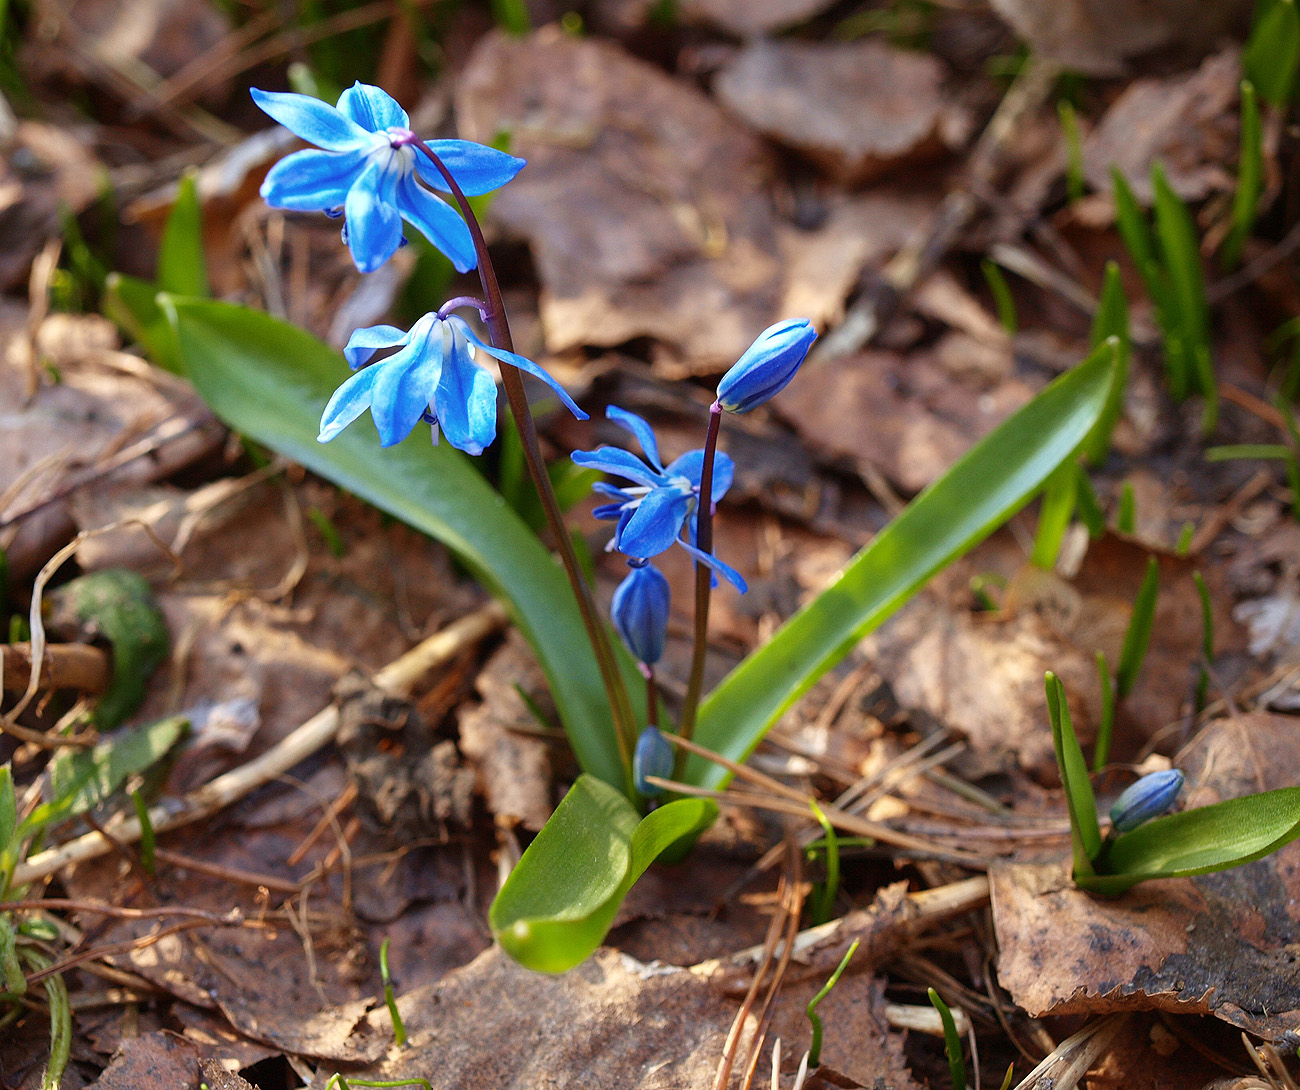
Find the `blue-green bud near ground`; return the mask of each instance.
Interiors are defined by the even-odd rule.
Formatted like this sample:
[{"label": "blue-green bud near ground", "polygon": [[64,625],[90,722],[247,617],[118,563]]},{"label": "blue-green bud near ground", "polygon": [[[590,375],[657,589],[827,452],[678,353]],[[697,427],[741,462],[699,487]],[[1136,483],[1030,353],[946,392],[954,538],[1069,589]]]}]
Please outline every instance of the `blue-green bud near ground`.
[{"label": "blue-green bud near ground", "polygon": [[650,725],[643,730],[638,738],[633,757],[633,773],[635,790],[644,797],[653,798],[663,794],[663,789],[646,781],[647,776],[666,778],[671,776],[674,764],[674,749],[656,726]]},{"label": "blue-green bud near ground", "polygon": [[769,400],[789,383],[803,362],[817,335],[809,319],[790,319],[773,325],[763,332],[724,376],[717,389],[717,401],[725,411],[736,413],[747,412]]},{"label": "blue-green bud near ground", "polygon": [[1173,805],[1184,783],[1184,774],[1178,770],[1165,770],[1144,776],[1128,787],[1119,797],[1109,811],[1113,829],[1119,833],[1127,832],[1164,813]]}]

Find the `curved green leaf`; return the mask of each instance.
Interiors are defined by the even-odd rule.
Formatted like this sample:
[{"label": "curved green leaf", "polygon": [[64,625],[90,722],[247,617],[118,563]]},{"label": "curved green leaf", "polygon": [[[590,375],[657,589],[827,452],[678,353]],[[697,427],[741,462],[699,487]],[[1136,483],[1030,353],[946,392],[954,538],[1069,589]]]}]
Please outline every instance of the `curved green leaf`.
[{"label": "curved green leaf", "polygon": [[462,454],[445,444],[432,447],[427,431],[388,449],[382,449],[368,414],[326,445],[316,441],[321,411],[332,392],[350,373],[341,355],[303,331],[264,313],[229,304],[163,296],[159,300],[172,316],[184,372],[219,417],[233,427],[449,546],[509,608],[514,621],[534,647],[582,769],[612,784],[623,785],[624,778],[603,684],[570,588],[553,557]]},{"label": "curved green leaf", "polygon": [[[934,574],[981,541],[1033,497],[1055,469],[1074,454],[1100,417],[1114,373],[1115,341],[1109,341],[998,427],[917,498],[864,548],[817,598],[789,619],[772,638],[732,671],[702,705],[695,738],[703,745],[740,762],[754,749],[771,725],[860,639],[886,619]],[[716,785],[730,779],[725,769],[693,756],[684,777],[690,783]]]},{"label": "curved green leaf", "polygon": [[159,248],[157,277],[158,289],[169,293],[206,298],[210,293],[202,235],[202,217],[196,182],[197,171],[189,171],[180,180],[176,198],[165,225]]},{"label": "curved green leaf", "polygon": [[1046,695],[1056,758],[1066,800],[1072,834],[1075,878],[1093,873],[1093,861],[1101,851],[1102,841],[1096,811],[1096,800],[1090,784],[1087,764],[1073,728],[1063,685],[1054,673],[1048,672],[1045,679]]},{"label": "curved green leaf", "polygon": [[1107,873],[1075,878],[1080,887],[1104,894],[1119,894],[1137,883],[1148,879],[1191,876],[1226,869],[1259,859],[1300,836],[1300,786],[1263,792],[1159,818],[1117,838],[1103,857]]},{"label": "curved green leaf", "polygon": [[581,775],[510,874],[491,907],[489,919],[495,937],[515,960],[534,970],[557,973],[573,968],[588,957],[604,938],[624,897],[654,859],[675,842],[704,830],[715,818],[718,806],[710,799],[685,798],[664,804],[643,819],[622,794],[594,777]]}]

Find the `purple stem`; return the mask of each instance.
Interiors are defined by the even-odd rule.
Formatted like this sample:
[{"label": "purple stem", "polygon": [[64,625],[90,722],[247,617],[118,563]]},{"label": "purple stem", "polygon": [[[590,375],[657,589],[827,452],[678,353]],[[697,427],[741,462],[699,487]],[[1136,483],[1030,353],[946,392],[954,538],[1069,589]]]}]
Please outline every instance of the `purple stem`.
[{"label": "purple stem", "polygon": [[[712,570],[698,560],[695,565],[695,599],[694,638],[691,669],[679,732],[680,736],[688,740],[692,738],[702,690],[707,643],[708,620],[712,585]],[[712,497],[714,466],[723,408],[716,400],[711,407],[703,460],[697,511],[696,546],[705,553],[713,553],[713,501]],[[677,776],[681,775],[681,766],[686,758],[686,751],[679,749]]]},{"label": "purple stem", "polygon": [[[566,573],[572,587],[595,654],[609,700],[629,795],[633,791],[631,771],[637,732],[634,713],[609,635],[596,607],[592,592],[584,577],[547,470],[520,373],[511,366],[500,368],[503,384],[523,446],[525,458]],[[478,220],[464,193],[447,167],[424,141],[413,137],[410,142],[428,158],[447,184],[467,224],[476,251],[479,275],[487,305],[484,318],[493,347],[506,351],[514,351],[502,295]]]}]

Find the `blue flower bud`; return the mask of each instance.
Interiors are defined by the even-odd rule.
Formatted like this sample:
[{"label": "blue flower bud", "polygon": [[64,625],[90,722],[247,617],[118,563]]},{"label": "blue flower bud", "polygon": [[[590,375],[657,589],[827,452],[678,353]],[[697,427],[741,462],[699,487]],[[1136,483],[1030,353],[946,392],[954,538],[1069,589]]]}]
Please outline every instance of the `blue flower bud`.
[{"label": "blue flower bud", "polygon": [[633,774],[635,790],[644,797],[657,797],[663,794],[663,789],[646,782],[645,776],[667,778],[671,776],[675,762],[673,748],[656,726],[650,725],[643,730],[638,738],[633,757]]},{"label": "blue flower bud", "polygon": [[1110,818],[1115,831],[1121,833],[1130,831],[1167,811],[1176,799],[1184,783],[1184,773],[1178,770],[1166,770],[1144,776],[1128,787],[1118,798],[1110,810]]},{"label": "blue flower bud", "polygon": [[767,401],[786,386],[798,370],[817,335],[809,319],[790,319],[773,325],[763,332],[722,379],[717,389],[717,400],[724,410],[735,413],[747,412]]},{"label": "blue flower bud", "polygon": [[651,564],[645,563],[634,567],[614,593],[611,605],[611,615],[615,629],[638,661],[647,665],[653,665],[662,657],[669,614],[670,588],[667,580],[660,571]]}]

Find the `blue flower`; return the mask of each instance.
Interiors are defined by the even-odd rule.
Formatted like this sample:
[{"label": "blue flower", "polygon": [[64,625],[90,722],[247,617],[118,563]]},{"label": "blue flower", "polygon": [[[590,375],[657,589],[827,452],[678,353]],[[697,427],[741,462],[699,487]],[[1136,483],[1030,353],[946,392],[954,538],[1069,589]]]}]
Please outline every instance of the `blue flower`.
[{"label": "blue flower", "polygon": [[792,319],[775,324],[763,332],[721,380],[717,389],[717,401],[725,411],[744,414],[770,399],[788,384],[803,362],[817,334],[808,319]]},{"label": "blue flower", "polygon": [[[270,206],[302,211],[323,211],[346,216],[345,238],[358,270],[370,273],[387,261],[403,242],[402,219],[416,226],[462,273],[476,267],[476,256],[469,230],[457,211],[418,183],[417,178],[445,193],[450,189],[433,164],[414,147],[407,112],[379,87],[356,83],[341,94],[336,108],[308,95],[251,90],[253,99],[262,110],[302,139],[318,147],[290,154],[270,168],[260,192]],[[460,140],[436,140],[427,144],[442,160],[466,195],[483,194],[506,184],[526,165],[523,160],[482,145]]]},{"label": "blue flower", "polygon": [[1167,811],[1174,803],[1184,783],[1184,773],[1178,770],[1166,770],[1149,774],[1139,779],[1122,792],[1109,812],[1113,828],[1116,832],[1122,833],[1130,831]]},{"label": "blue flower", "polygon": [[397,347],[401,350],[351,376],[335,392],[324,410],[318,441],[327,443],[369,408],[384,447],[403,441],[421,419],[432,424],[435,443],[439,427],[454,447],[477,456],[495,439],[497,390],[491,375],[473,360],[476,349],[543,380],[579,419],[588,419],[559,384],[533,362],[517,354],[492,347],[479,339],[461,317],[434,312],[422,316],[406,334],[392,326],[382,325],[355,330],[343,351],[352,369],[358,369],[381,348]]},{"label": "blue flower", "polygon": [[659,570],[647,562],[633,563],[631,571],[615,590],[611,604],[611,617],[616,630],[636,659],[647,666],[653,666],[663,654],[670,604],[670,588],[667,580]]},{"label": "blue flower", "polygon": [[675,762],[673,749],[656,726],[650,725],[643,729],[638,738],[633,757],[633,775],[635,790],[644,797],[657,797],[663,794],[663,788],[648,783],[644,777],[651,776],[666,779],[671,777]]},{"label": "blue flower", "polygon": [[[578,465],[599,470],[634,482],[623,488],[600,482],[593,486],[596,491],[617,501],[599,506],[592,513],[599,519],[618,519],[612,546],[631,558],[644,560],[657,555],[677,543],[698,560],[731,581],[743,593],[746,588],[743,578],[723,562],[695,547],[696,525],[695,515],[703,467],[704,450],[690,451],[664,467],[653,432],[645,419],[611,405],[606,416],[633,434],[645,455],[644,459],[626,450],[605,445],[591,452],[577,451],[571,456]],[[735,465],[727,455],[717,451],[714,466],[712,493],[714,501],[720,500],[732,483]],[[689,541],[680,536],[689,522]]]}]

